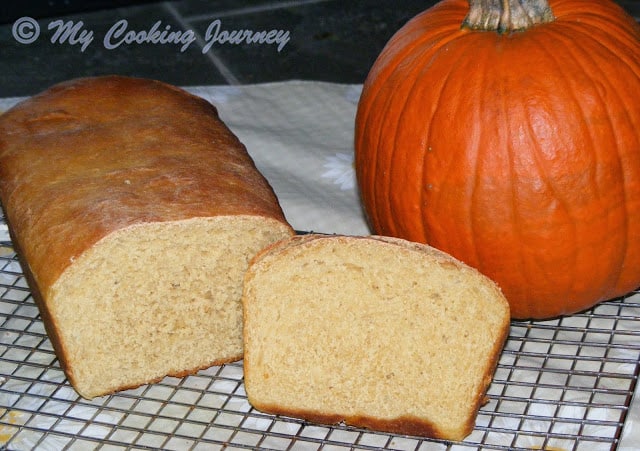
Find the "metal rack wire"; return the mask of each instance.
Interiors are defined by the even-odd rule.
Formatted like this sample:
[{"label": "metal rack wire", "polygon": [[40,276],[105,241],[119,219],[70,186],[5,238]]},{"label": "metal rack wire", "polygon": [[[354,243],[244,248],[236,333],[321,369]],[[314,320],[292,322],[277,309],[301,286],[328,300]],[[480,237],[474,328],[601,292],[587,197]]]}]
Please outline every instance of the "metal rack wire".
[{"label": "metal rack wire", "polygon": [[0,238],[0,320],[0,449],[79,450],[95,449],[108,450],[141,449],[196,450],[204,449],[353,450],[393,449],[398,450],[504,450],[511,449],[614,450],[619,443],[629,411],[640,367],[640,291],[602,304],[584,313],[545,322],[514,322],[489,392],[489,402],[481,408],[474,432],[461,443],[453,443],[380,433],[340,426],[329,427],[311,424],[300,420],[264,414],[250,407],[244,391],[242,362],[214,367],[184,378],[166,378],[159,383],[88,401],[80,398],[68,384],[55,356],[11,245]]}]

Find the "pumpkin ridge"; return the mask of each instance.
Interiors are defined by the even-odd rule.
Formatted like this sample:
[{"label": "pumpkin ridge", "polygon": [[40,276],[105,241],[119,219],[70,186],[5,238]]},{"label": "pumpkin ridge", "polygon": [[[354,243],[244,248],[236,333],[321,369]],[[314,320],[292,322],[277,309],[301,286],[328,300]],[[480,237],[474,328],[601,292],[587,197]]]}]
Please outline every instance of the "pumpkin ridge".
[{"label": "pumpkin ridge", "polygon": [[[425,129],[427,132],[425,141],[427,145],[424,150],[423,159],[428,159],[428,148],[433,144],[436,153],[443,152],[441,143],[433,143],[433,133],[437,128],[436,122],[442,124],[442,105],[446,103],[441,101],[448,89],[451,93],[451,82],[458,82],[464,87],[466,78],[462,76],[468,68],[463,62],[467,62],[471,65],[475,64],[479,49],[461,42],[459,47],[465,47],[461,53],[458,49],[458,56],[456,60],[461,62],[449,70],[445,79],[441,81],[437,96],[434,101],[435,106],[430,114],[429,123]],[[444,247],[450,250],[457,245],[451,245],[451,240],[455,241],[461,238],[466,239],[473,239],[473,234],[466,233],[464,237],[457,237],[452,234],[448,234],[447,239],[449,243],[440,242],[434,243],[430,233],[425,233],[423,239],[434,244],[438,247]],[[440,173],[445,175],[438,175],[439,180],[449,179],[451,174],[456,172],[460,162],[450,158],[447,162],[447,166],[440,169]],[[458,124],[453,122],[457,114],[454,110],[449,127],[466,127],[468,124]],[[466,182],[464,189],[472,192],[477,182]],[[470,230],[472,226],[469,215],[466,216],[464,229]],[[457,105],[455,110],[466,107],[466,102],[462,99]],[[430,230],[429,225],[432,221],[423,221],[423,230]],[[477,251],[473,261],[467,257],[467,264],[477,264]],[[439,193],[434,200],[439,203],[440,197],[447,194]],[[467,39],[470,35],[465,33],[458,39]],[[466,211],[471,212],[471,199]],[[476,158],[479,151],[479,146],[475,147]],[[473,249],[477,249],[475,242],[470,244]],[[459,92],[461,88],[457,87],[452,91]],[[439,214],[448,214],[441,210]],[[431,208],[427,206],[425,213]],[[426,193],[424,187],[421,192]],[[426,183],[423,176],[423,185]],[[452,148],[452,152],[457,151]],[[429,89],[433,88],[432,84]],[[426,168],[423,172],[428,171]]]},{"label": "pumpkin ridge", "polygon": [[[608,0],[598,0],[589,5],[588,11],[580,7],[579,3],[574,0],[552,0],[552,8],[556,16],[556,21],[564,26],[587,29],[596,28],[600,30],[608,30],[607,34],[614,38],[620,31],[624,34],[633,36],[638,33],[640,26],[637,21],[630,17],[622,7],[614,1]],[[593,34],[585,34],[593,39]],[[616,31],[612,31],[614,27],[620,29]],[[632,44],[635,40],[631,39]]]},{"label": "pumpkin ridge", "polygon": [[[609,163],[604,167],[602,151],[594,153],[594,166],[592,180],[589,185],[597,188],[595,194],[597,198],[611,198],[611,193],[616,194],[620,201],[607,201],[620,206],[624,210],[617,216],[623,218],[621,226],[624,238],[618,243],[610,243],[618,250],[608,252],[616,259],[606,260],[612,263],[606,266],[611,269],[605,273],[607,277],[592,288],[593,297],[602,300],[612,297],[616,291],[624,272],[625,262],[628,258],[628,253],[631,227],[629,223],[630,216],[627,207],[629,199],[627,177],[621,168],[630,166],[622,164],[619,134],[619,127],[615,127],[611,119],[613,112],[612,103],[621,106],[625,104],[624,100],[613,87],[609,85],[608,93],[616,102],[607,101],[602,97],[601,90],[595,88],[591,89],[592,96],[597,97],[598,105],[607,112],[603,116],[607,122],[606,128],[610,137],[607,141],[615,145],[614,155],[617,163],[613,166]],[[604,84],[609,82],[606,77],[601,77],[599,73],[601,67],[593,57],[593,52],[588,52],[589,46],[574,46],[574,40],[563,30],[558,29],[553,41],[558,42],[558,37],[563,38],[566,52],[571,55],[572,63],[578,67],[578,71],[587,74],[588,79],[595,80],[602,79]],[[621,177],[621,182],[607,188],[602,186],[602,173],[606,170],[608,174],[612,166]],[[586,114],[586,109],[581,101],[576,98],[577,109],[582,115],[582,123],[590,123],[590,118]],[[588,135],[591,141],[590,149],[600,149],[590,127],[588,127]],[[626,106],[616,109],[624,113],[626,123],[632,128],[632,120]],[[612,228],[621,229],[616,226],[616,222],[621,222],[610,218],[610,211],[605,226],[608,230]],[[580,291],[575,281],[570,292],[575,293]],[[608,53],[608,49],[597,40],[596,44]],[[558,66],[568,65],[565,60],[561,63],[555,57]],[[601,251],[597,256],[598,261],[603,260],[604,256]],[[588,68],[598,68],[592,75]],[[584,64],[583,60],[590,61],[592,64]],[[597,247],[597,243],[586,243]],[[593,36],[589,36],[590,41],[594,41]],[[617,232],[614,236],[623,236]],[[573,93],[574,88],[567,89]],[[616,122],[620,123],[620,116]],[[607,155],[612,152],[606,150]],[[595,255],[599,250],[594,250]],[[601,214],[607,214],[606,210]]]},{"label": "pumpkin ridge", "polygon": [[[391,176],[377,177],[379,158],[379,151],[382,139],[379,138],[388,134],[388,129],[384,122],[375,127],[368,118],[370,110],[394,111],[406,108],[406,104],[410,97],[411,89],[408,90],[402,108],[397,106],[401,101],[398,93],[407,90],[405,82],[411,78],[405,76],[398,84],[392,93],[385,93],[385,87],[389,86],[390,80],[396,76],[398,67],[405,65],[410,68],[411,74],[423,72],[429,68],[433,62],[437,60],[442,49],[465,37],[467,32],[456,33],[452,36],[450,32],[443,32],[421,42],[422,46],[426,42],[430,42],[429,48],[408,61],[405,52],[388,55],[386,63],[391,68],[383,72],[379,72],[365,82],[371,82],[380,89],[372,91],[363,102],[367,107],[356,121],[357,124],[364,124],[377,130],[377,136],[374,142],[372,154],[368,156],[367,166],[368,176],[362,174],[361,176],[370,180],[366,184],[373,184],[374,194],[370,200],[378,205],[370,210],[374,213],[370,219],[374,225],[382,223],[378,217],[383,210],[394,217],[393,186],[390,182]],[[400,226],[395,220],[388,223],[389,229],[383,232],[396,236]],[[395,162],[396,145],[391,152],[386,152],[386,160]],[[390,170],[399,166],[397,163],[391,164],[384,163]],[[393,133],[396,138],[399,132],[398,124],[396,122],[393,127],[397,131]],[[380,199],[385,199],[385,206],[377,204]],[[357,169],[363,166],[361,161],[356,165]],[[410,88],[416,84],[412,80]],[[424,64],[425,59],[428,63]]]},{"label": "pumpkin ridge", "polygon": [[[370,146],[371,154],[367,162],[370,166],[363,164],[357,165],[356,167],[368,167],[368,174],[362,176],[367,178],[367,185],[372,187],[373,194],[369,200],[374,207],[368,213],[375,228],[380,222],[379,216],[383,210],[385,211],[389,208],[386,204],[386,198],[381,198],[378,192],[380,182],[376,183],[379,157],[379,147],[382,140],[381,138],[384,128],[382,122],[376,126],[377,133]],[[388,110],[388,105],[392,99],[390,96],[375,96],[371,105],[376,105],[382,101],[385,105],[383,110]],[[381,199],[385,199],[385,206],[380,205]]]},{"label": "pumpkin ridge", "polygon": [[[390,228],[388,232],[394,236],[398,236],[398,228],[403,229],[407,228],[398,222],[398,217],[394,213],[395,206],[400,202],[402,195],[401,190],[395,187],[390,182],[396,178],[392,173],[389,176],[384,178],[387,183],[384,198],[388,200],[389,208],[393,219],[389,224]],[[407,77],[406,81],[413,79],[405,95],[401,99],[398,95],[394,96],[393,109],[401,112],[405,112],[411,99],[411,94],[415,88],[418,77]],[[405,162],[398,156],[398,152],[405,156],[409,153],[398,146],[393,146],[389,152],[389,160],[394,163],[388,165],[389,171],[395,173],[405,167]],[[401,125],[402,120],[394,121],[393,142],[400,142],[400,136],[403,129]],[[416,72],[420,72],[424,70],[424,66],[415,63],[415,68]],[[419,172],[419,179],[423,180],[424,174],[424,165]],[[441,96],[442,88],[438,90],[438,96]],[[402,83],[403,88],[406,84]]]},{"label": "pumpkin ridge", "polygon": [[[630,215],[627,207],[629,198],[628,189],[628,182],[621,159],[622,150],[616,127],[611,118],[616,112],[621,112],[629,126],[633,127],[629,109],[625,104],[624,98],[620,96],[617,90],[610,88],[606,90],[619,107],[615,111],[611,106],[614,101],[607,101],[602,95],[601,90],[593,88],[593,92],[606,114],[602,115],[607,122],[607,129],[611,137],[610,142],[615,146],[615,150],[606,152],[615,156],[617,162],[615,169],[620,178],[619,188],[621,199],[619,203],[624,211],[620,214],[625,218],[622,222],[624,240],[618,246],[618,250],[613,254],[619,256],[615,264],[611,264],[611,268],[618,268],[615,272],[611,270],[607,281],[601,284],[603,288],[598,295],[599,299],[606,300],[613,287],[617,287],[623,274],[629,241],[629,219]],[[586,46],[576,46],[572,45],[574,41],[564,31],[559,29],[557,34],[561,36],[566,42],[566,50],[572,54],[573,62],[583,73],[588,74],[589,78],[595,81],[598,74],[590,75],[589,67],[601,67],[593,56],[593,52],[586,51]],[[602,176],[597,173],[603,171],[601,161],[603,157],[598,158],[597,152],[598,148],[592,133],[590,128],[591,148],[596,150],[594,173],[590,185],[597,187],[596,196],[611,198],[611,189],[604,193],[601,181]],[[599,40],[589,36],[584,36],[607,53],[610,53],[610,48],[606,46]],[[589,124],[590,120],[584,109],[581,104],[578,110],[582,113],[584,122]],[[628,65],[629,70],[640,79],[640,75]],[[603,83],[609,84],[607,77],[600,77]],[[622,116],[617,115],[619,122]],[[590,64],[582,63],[587,60]],[[605,168],[610,169],[611,165]]]},{"label": "pumpkin ridge", "polygon": [[[360,99],[356,123],[374,127],[370,123],[370,111],[375,111],[379,109],[383,111],[389,111],[390,105],[394,105],[394,96],[384,92],[389,85],[389,79],[394,77],[399,66],[403,65],[407,60],[406,54],[412,55],[415,48],[421,47],[427,42],[435,41],[431,48],[437,44],[446,45],[445,38],[452,33],[449,30],[437,33],[435,37],[428,33],[416,40],[415,44],[405,48],[400,52],[395,51],[395,43],[398,37],[394,35],[375,62],[373,68],[382,66],[385,70],[377,71],[373,70],[367,78],[363,92],[366,97]],[[388,200],[384,206],[376,205],[379,199],[389,199],[389,197],[381,197],[378,193],[382,187],[376,181],[382,179],[387,180],[388,178],[377,177],[378,150],[385,130],[384,123],[380,124],[374,128],[378,130],[377,136],[370,147],[373,151],[365,165],[357,149],[365,147],[363,143],[366,134],[360,134],[358,140],[361,145],[356,145],[356,163],[357,175],[364,180],[367,185],[373,185],[374,195],[367,200],[376,206],[368,213],[370,222],[376,225],[381,223],[378,217],[381,211],[392,211]],[[420,16],[427,13],[427,11],[408,22],[406,26],[414,26],[419,25]],[[360,169],[366,166],[368,172],[364,175]],[[382,102],[383,106],[377,106]]]},{"label": "pumpkin ridge", "polygon": [[[428,123],[425,128],[426,132],[424,145],[422,149],[422,167],[421,174],[422,186],[420,190],[420,197],[422,205],[427,205],[426,210],[429,210],[430,206],[427,199],[428,190],[426,189],[429,185],[425,179],[425,174],[429,177],[427,166],[427,161],[430,153],[429,149],[432,142],[432,131],[434,128],[434,122],[442,103],[441,100],[447,88],[450,84],[452,79],[458,79],[453,73],[460,67],[452,67],[447,73],[445,78],[441,82],[434,101],[434,106],[429,117]],[[431,242],[431,235],[428,221],[421,221],[422,235],[424,242]],[[444,168],[446,172],[450,172],[455,169],[456,161],[451,161],[448,168]],[[413,85],[416,86],[420,78],[416,76]],[[433,55],[431,60],[436,59],[439,55]],[[446,43],[451,44],[453,40]],[[466,50],[463,55],[468,54]],[[460,36],[457,39],[464,37]]]},{"label": "pumpkin ridge", "polygon": [[[512,135],[521,123],[517,120],[515,125],[511,115],[513,108],[522,108],[522,102],[518,100],[516,105],[511,105],[509,88],[501,85],[500,94],[500,118],[506,125],[500,144],[508,159],[508,171],[507,180],[511,181],[509,188],[510,192],[509,221],[504,222],[509,225],[509,232],[514,236],[509,241],[510,250],[508,252],[517,256],[517,260],[511,263],[517,263],[518,267],[508,269],[517,273],[521,282],[517,289],[526,292],[525,299],[530,299],[530,291],[523,275],[530,274],[531,256],[530,249],[527,249],[527,241],[522,231],[528,230],[527,221],[524,217],[519,205],[520,194],[517,189],[520,174],[517,168],[516,157],[512,148]],[[541,171],[540,165],[536,162],[534,169]],[[540,265],[538,259],[533,259],[536,265]],[[519,246],[517,250],[512,249],[515,245]],[[503,73],[503,67],[497,73]],[[531,308],[528,304],[524,309]],[[505,84],[503,79],[501,84]]]},{"label": "pumpkin ridge", "polygon": [[[595,93],[606,112],[605,117],[608,123],[608,128],[614,136],[611,142],[616,144],[614,153],[617,163],[616,168],[621,178],[620,183],[622,187],[622,199],[621,206],[625,209],[624,214],[625,219],[624,224],[625,230],[623,235],[628,236],[628,225],[627,221],[628,215],[626,208],[628,198],[627,191],[627,182],[625,179],[625,174],[622,169],[623,165],[621,161],[621,149],[619,140],[615,132],[616,128],[611,119],[613,112],[611,106],[611,102],[607,102],[602,96],[600,90],[594,89]],[[576,50],[581,53],[580,57],[574,59],[582,71],[587,72],[589,66],[595,67],[596,62],[593,57],[591,52],[585,52],[581,47]],[[619,269],[615,278],[617,282],[609,286],[616,286],[622,274],[622,269],[624,266],[624,252],[618,252],[621,256],[617,266]],[[624,103],[623,99],[619,96],[617,91],[613,89],[608,89],[612,98],[615,98],[616,104],[623,105]],[[625,107],[620,109],[626,118],[626,122],[631,122],[627,107]],[[592,65],[586,65],[580,62],[581,58],[587,59],[591,61]],[[595,180],[592,185],[600,188],[600,184]],[[599,45],[607,50],[598,40],[595,40],[595,44]],[[621,251],[627,247],[626,242],[621,246]],[[608,196],[610,193],[598,193],[602,196]],[[603,83],[608,83],[608,79],[603,79]],[[584,119],[586,123],[588,119],[585,115]],[[596,173],[595,179],[598,178]],[[584,109],[580,110],[584,113]],[[606,296],[603,293],[602,297]]]},{"label": "pumpkin ridge", "polygon": [[[565,218],[563,222],[570,225],[571,231],[566,233],[564,239],[574,241],[576,234],[576,225],[575,221],[572,217],[570,205],[559,194],[560,190],[550,182],[554,178],[549,175],[549,171],[544,162],[544,158],[540,157],[540,150],[535,139],[530,139],[531,149],[535,149],[531,154],[535,162],[535,166],[540,174],[539,178],[544,181],[545,190],[549,192],[548,197],[552,197],[559,204],[562,215]],[[532,260],[536,267],[535,274],[549,274],[549,268],[541,261],[539,256]],[[576,276],[573,272],[560,270],[571,277],[571,281],[566,281],[564,291],[568,291],[570,286],[572,291],[576,283]],[[559,285],[558,280],[552,277],[547,276],[545,279],[545,285]],[[568,267],[574,267],[577,257],[577,253],[573,252],[570,255],[572,262],[567,264]],[[532,136],[536,135],[534,128],[529,118],[527,118],[527,126]],[[554,268],[552,273],[557,273],[559,268]],[[520,242],[526,242],[525,238],[521,237]],[[525,227],[519,227],[522,231]],[[530,270],[525,272],[530,274]]]},{"label": "pumpkin ridge", "polygon": [[[575,47],[571,39],[563,46],[556,45],[558,41],[557,37],[562,34],[562,27],[548,28],[546,33],[552,35],[552,38],[538,39],[536,41],[546,54],[548,61],[552,61],[554,65],[554,73],[560,74],[557,80],[564,84],[564,89],[561,89],[565,97],[570,96],[574,106],[570,109],[580,114],[579,122],[585,124],[589,122],[585,112],[585,107],[579,97],[575,93],[575,89],[570,81],[572,77],[572,71],[564,69],[582,65],[570,48]],[[560,194],[563,190],[548,182],[556,180],[546,169],[543,176],[553,193],[553,197],[562,204],[562,208],[567,218],[564,222],[571,225],[571,232],[564,235],[566,240],[570,238],[576,243],[571,246],[574,250],[581,245],[580,240],[575,241],[575,237],[579,237],[578,226],[580,219],[576,217],[576,212],[574,206]],[[571,281],[567,281],[565,292],[570,293],[579,292],[578,286],[579,282],[574,271],[569,271],[569,268],[575,268],[578,264],[578,253],[574,251],[571,255],[572,261],[568,266],[566,273],[571,275]],[[586,127],[583,136],[588,137],[589,143],[586,147],[591,150],[596,148],[596,141],[590,127]],[[538,152],[533,154],[541,168],[547,167],[539,158]],[[591,166],[589,175],[591,182],[595,179],[595,169]],[[565,59],[561,60],[557,55],[562,47]],[[552,50],[545,43],[554,42]],[[576,302],[572,299],[566,299],[567,303]],[[556,152],[566,152],[563,148]],[[598,157],[592,152],[595,161]],[[555,122],[561,123],[557,118]],[[598,166],[597,160],[594,166]],[[585,68],[580,67],[579,71]]]},{"label": "pumpkin ridge", "polygon": [[[399,31],[394,34],[376,59],[365,82],[367,95],[375,98],[383,88],[394,73],[396,73],[399,66],[406,61],[406,55],[412,55],[416,49],[423,47],[427,43],[432,42],[436,44],[445,45],[450,41],[456,39],[455,35],[459,28],[455,19],[442,20],[450,23],[443,27],[437,20],[430,18],[427,26],[421,23],[423,16],[428,16],[438,9],[442,4],[437,4],[409,20]],[[410,45],[402,45],[402,52],[398,52],[399,41],[406,39],[405,34],[419,35],[410,40]],[[444,13],[438,13],[444,16],[449,15]],[[362,119],[366,121],[368,114]],[[435,46],[429,46],[429,51]],[[435,32],[432,30],[440,30]]]},{"label": "pumpkin ridge", "polygon": [[[478,162],[484,161],[484,158],[491,158],[493,150],[489,145],[483,148],[485,129],[479,128],[474,140],[473,146],[475,150],[475,159],[473,165],[477,170],[473,171],[474,180],[471,194],[469,197],[470,201],[468,211],[469,237],[470,243],[469,247],[473,252],[473,261],[469,258],[469,264],[478,268],[480,272],[485,273],[486,269],[481,263],[483,258],[480,258],[479,245],[476,238],[479,234],[479,225],[476,219],[482,217],[482,214],[477,212],[478,205],[483,204],[477,200],[478,194],[478,186],[481,181],[481,168]],[[485,101],[491,97],[485,93],[491,86],[487,81],[490,77],[494,69],[490,64],[486,64],[481,72],[482,76],[478,83],[481,87],[482,91],[478,97],[479,101],[475,102],[475,110],[473,116],[475,119],[475,123],[482,123],[481,117],[486,109]],[[489,54],[492,53],[488,47],[485,52]],[[467,139],[468,147],[471,143]],[[488,153],[488,157],[483,155]],[[484,61],[487,59],[479,58]]]},{"label": "pumpkin ridge", "polygon": [[[566,32],[563,29],[569,28],[572,33],[582,35],[582,38],[591,44],[596,45],[606,52],[610,54],[610,57],[614,57],[624,64],[638,78],[640,78],[640,68],[635,60],[628,55],[631,53],[638,53],[627,49],[625,43],[619,39],[620,33],[616,33],[612,34],[608,33],[599,36],[598,38],[594,37],[593,31],[585,30],[583,26],[580,26],[573,24],[566,24],[553,31],[565,35],[570,43],[575,40],[573,38],[566,36]],[[612,41],[610,45],[604,45],[603,38]],[[584,55],[590,56],[589,52],[583,52]],[[584,50],[584,46],[579,46],[579,50]],[[619,49],[624,46],[624,50]]]},{"label": "pumpkin ridge", "polygon": [[[391,151],[388,152],[390,161],[395,162],[388,165],[389,177],[385,177],[386,185],[386,192],[383,198],[388,199],[389,209],[394,220],[390,225],[392,228],[388,231],[395,237],[398,233],[398,228],[403,226],[397,222],[399,220],[397,215],[395,214],[394,207],[398,203],[397,196],[401,190],[399,187],[395,186],[393,182],[396,178],[393,173],[397,172],[399,167],[404,167],[398,156],[399,146],[392,146]],[[398,142],[398,138],[401,129],[400,124],[401,121],[394,121],[394,130],[392,134],[394,137],[394,142]],[[397,101],[403,104],[399,107],[395,107],[400,111],[402,111],[406,108],[406,104],[410,94],[406,93],[402,98],[396,97]],[[401,152],[405,154],[409,152]]]},{"label": "pumpkin ridge", "polygon": [[[436,43],[442,42],[446,44],[446,38],[456,32],[459,27],[455,17],[450,19],[442,20],[450,23],[443,30],[441,24],[433,18],[429,18],[429,27],[421,24],[423,16],[431,15],[435,11],[446,18],[452,14],[447,11],[439,12],[438,8],[442,8],[442,4],[437,4],[408,21],[401,29],[392,36],[379,55],[373,65],[365,83],[368,89],[364,91],[368,97],[377,97],[389,78],[406,59],[404,55],[411,55],[416,48],[420,48],[427,42],[432,41]],[[409,32],[417,34],[417,38],[410,40],[410,44],[402,46],[402,52],[398,52],[399,41]],[[368,107],[362,121],[368,120],[368,111],[372,109]],[[440,30],[435,33],[431,30]],[[456,0],[448,0],[452,3]],[[380,83],[381,79],[385,83]]]}]

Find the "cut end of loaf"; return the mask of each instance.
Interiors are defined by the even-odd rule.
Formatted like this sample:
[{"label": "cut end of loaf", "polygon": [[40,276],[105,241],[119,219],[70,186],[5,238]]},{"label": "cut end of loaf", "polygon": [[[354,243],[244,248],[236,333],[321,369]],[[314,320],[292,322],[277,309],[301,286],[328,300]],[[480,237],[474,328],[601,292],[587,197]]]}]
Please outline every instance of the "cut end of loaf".
[{"label": "cut end of loaf", "polygon": [[260,410],[325,423],[341,423],[390,432],[457,440],[464,438],[473,429],[478,410],[483,402],[509,328],[509,309],[507,301],[494,283],[479,273],[447,255],[426,246],[390,238],[325,236],[309,235],[280,242],[257,257],[249,268],[244,287],[245,386],[250,402]]},{"label": "cut end of loaf", "polygon": [[155,381],[167,375],[181,376],[209,366],[242,358],[242,311],[240,302],[243,276],[249,261],[256,253],[269,244],[292,234],[287,224],[261,217],[245,216],[223,216],[170,222],[148,223],[125,228],[108,235],[82,255],[66,270],[49,291],[47,306],[59,332],[58,355],[72,385],[83,397],[90,398]]}]

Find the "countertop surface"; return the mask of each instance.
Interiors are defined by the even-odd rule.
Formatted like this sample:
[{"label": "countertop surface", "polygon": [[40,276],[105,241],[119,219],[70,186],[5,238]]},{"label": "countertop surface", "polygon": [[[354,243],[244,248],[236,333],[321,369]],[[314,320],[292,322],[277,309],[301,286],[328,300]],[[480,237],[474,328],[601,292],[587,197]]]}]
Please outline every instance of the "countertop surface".
[{"label": "countertop surface", "polygon": [[[114,73],[154,78],[182,86],[256,83],[289,80],[316,80],[343,83],[362,83],[372,63],[391,35],[411,17],[434,4],[434,0],[404,0],[400,2],[369,0],[210,0],[189,0],[162,2],[122,0],[115,2],[92,0],[85,2],[69,0],[29,0],[25,2],[6,2],[0,9],[4,23],[0,25],[0,62],[1,72],[0,97],[31,95],[57,82],[76,77]],[[287,34],[288,40],[283,44],[240,45],[215,43],[205,51],[207,31],[220,33],[239,29],[256,31],[275,30]],[[123,42],[125,34],[151,31],[155,27],[156,32],[183,33],[182,41],[174,36],[175,43],[158,44]],[[636,17],[640,16],[640,1],[620,0],[620,4]],[[196,39],[183,48],[191,34]],[[125,6],[103,9],[108,4]],[[25,23],[26,18],[36,19],[35,23]]]},{"label": "countertop surface", "polygon": [[[373,61],[391,35],[410,18],[433,4],[431,0],[406,0],[400,3],[369,0],[340,1],[336,0],[242,0],[186,0],[166,2],[142,2],[117,8],[74,12],[63,16],[49,16],[39,8],[28,11],[13,11],[5,17],[5,23],[0,28],[0,65],[2,69],[1,97],[31,95],[56,82],[75,77],[115,73],[153,78],[182,86],[256,83],[289,80],[317,80],[341,83],[362,83]],[[249,45],[221,44],[217,42],[207,48],[207,35],[240,29],[253,31],[274,30],[284,36],[278,43]],[[174,43],[141,44],[122,42],[127,33],[148,32],[154,28],[159,32],[174,33]],[[38,39],[30,37],[35,27],[30,23],[17,26],[28,17],[34,18],[40,31]],[[27,38],[15,38],[21,28]],[[184,47],[192,35],[196,39]]]}]

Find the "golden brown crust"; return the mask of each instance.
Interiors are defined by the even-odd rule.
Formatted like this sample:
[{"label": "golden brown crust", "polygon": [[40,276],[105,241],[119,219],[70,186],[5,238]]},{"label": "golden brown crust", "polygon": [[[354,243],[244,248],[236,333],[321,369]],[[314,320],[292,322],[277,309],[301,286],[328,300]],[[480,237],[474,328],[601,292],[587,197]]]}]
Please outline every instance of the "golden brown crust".
[{"label": "golden brown crust", "polygon": [[15,237],[40,289],[47,289],[83,251],[114,230],[139,223],[224,215],[244,214],[265,216],[285,220],[270,186],[255,169],[255,165],[242,144],[219,119],[215,107],[204,100],[179,89],[156,81],[114,76],[73,80],[60,84],[19,104],[0,117],[0,198],[11,227],[19,232]]},{"label": "golden brown crust", "polygon": [[344,425],[363,428],[375,431],[434,438],[440,438],[452,440],[460,440],[467,436],[473,429],[473,423],[469,424],[464,434],[453,438],[451,436],[443,434],[431,423],[417,418],[406,416],[391,420],[382,419],[364,415],[360,416],[347,417],[338,415],[319,412],[288,409],[283,408],[279,406],[267,405],[251,401],[252,405],[257,409],[263,412],[273,414],[303,419],[310,422],[319,424],[332,425],[344,424]]}]

